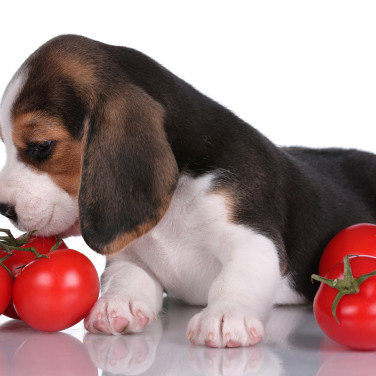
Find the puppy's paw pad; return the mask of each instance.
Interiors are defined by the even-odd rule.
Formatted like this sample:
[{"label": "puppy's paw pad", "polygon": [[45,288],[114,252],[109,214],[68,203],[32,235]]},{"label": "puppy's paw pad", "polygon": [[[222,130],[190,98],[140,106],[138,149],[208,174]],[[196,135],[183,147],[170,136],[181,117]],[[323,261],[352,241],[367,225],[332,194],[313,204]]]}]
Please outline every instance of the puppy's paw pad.
[{"label": "puppy's paw pad", "polygon": [[125,317],[118,316],[116,311],[113,311],[111,314],[112,324],[114,331],[119,333],[126,332],[129,322]]},{"label": "puppy's paw pad", "polygon": [[101,320],[96,320],[98,321],[94,321],[93,326],[96,331],[102,332],[106,333],[108,330],[108,329],[105,323]]}]

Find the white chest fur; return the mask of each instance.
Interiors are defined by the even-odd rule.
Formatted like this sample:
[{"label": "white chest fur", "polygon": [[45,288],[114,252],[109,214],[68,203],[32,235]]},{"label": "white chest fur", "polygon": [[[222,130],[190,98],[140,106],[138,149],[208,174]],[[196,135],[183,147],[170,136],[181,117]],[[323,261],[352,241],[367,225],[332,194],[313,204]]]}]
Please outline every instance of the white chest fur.
[{"label": "white chest fur", "polygon": [[217,225],[225,221],[226,213],[223,201],[218,195],[208,194],[212,176],[208,175],[199,179],[195,179],[185,176],[181,178],[169,208],[165,215],[158,225],[147,234],[135,241],[123,251],[136,262],[140,263],[154,274],[166,291],[173,296],[192,304],[206,304],[210,285],[221,269],[221,263],[215,255],[215,248],[221,245],[218,234],[221,232]]}]

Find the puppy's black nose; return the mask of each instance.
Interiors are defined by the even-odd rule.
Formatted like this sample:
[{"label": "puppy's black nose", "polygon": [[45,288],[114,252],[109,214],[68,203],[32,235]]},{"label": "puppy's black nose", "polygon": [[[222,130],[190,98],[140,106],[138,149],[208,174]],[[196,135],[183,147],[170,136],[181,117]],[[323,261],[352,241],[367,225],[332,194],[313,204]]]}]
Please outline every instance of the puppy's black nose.
[{"label": "puppy's black nose", "polygon": [[5,204],[0,204],[0,213],[11,220],[16,222],[17,220],[17,214],[14,206],[12,206]]}]

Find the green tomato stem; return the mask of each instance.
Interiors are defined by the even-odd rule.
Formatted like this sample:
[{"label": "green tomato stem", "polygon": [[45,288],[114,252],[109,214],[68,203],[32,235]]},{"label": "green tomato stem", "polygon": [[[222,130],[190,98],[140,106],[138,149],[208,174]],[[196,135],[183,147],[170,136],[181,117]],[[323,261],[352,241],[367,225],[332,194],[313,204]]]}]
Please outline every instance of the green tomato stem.
[{"label": "green tomato stem", "polygon": [[37,230],[33,230],[33,231],[26,233],[25,233],[19,237],[16,241],[18,244],[18,246],[21,246],[27,244],[29,242],[30,238],[36,231]]},{"label": "green tomato stem", "polygon": [[7,236],[10,241],[17,242],[17,241],[12,234],[10,230],[6,229],[0,229],[0,232],[4,232]]},{"label": "green tomato stem", "polygon": [[16,246],[11,246],[0,243],[0,247],[4,249],[8,254],[9,256],[13,255],[12,250],[24,251],[31,252],[34,254],[36,258],[48,258],[48,256],[38,253],[37,250],[33,247],[24,247],[24,248]]},{"label": "green tomato stem", "polygon": [[[13,255],[12,251],[16,250],[21,251],[32,252],[36,259],[43,258],[49,258],[47,255],[41,254],[33,247],[21,247],[28,243],[31,237],[37,230],[22,234],[18,239],[14,237],[10,230],[6,229],[0,229],[0,233],[5,233],[7,236],[0,236],[0,249],[2,249],[8,254],[0,259],[0,266],[6,269],[9,274],[14,278],[14,276],[10,269],[3,263],[5,260]],[[52,249],[57,248],[61,244],[61,240],[59,236],[55,245]]]},{"label": "green tomato stem", "polygon": [[60,236],[58,236],[56,240],[55,245],[51,248],[50,252],[57,250],[62,243],[62,240]]}]

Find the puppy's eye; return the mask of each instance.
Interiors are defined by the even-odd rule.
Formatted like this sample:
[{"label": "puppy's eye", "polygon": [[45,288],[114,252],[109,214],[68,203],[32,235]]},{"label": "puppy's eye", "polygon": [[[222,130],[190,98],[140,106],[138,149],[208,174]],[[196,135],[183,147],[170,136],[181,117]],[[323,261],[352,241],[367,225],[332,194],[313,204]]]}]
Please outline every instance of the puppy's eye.
[{"label": "puppy's eye", "polygon": [[56,141],[45,141],[41,142],[31,142],[27,143],[27,148],[25,152],[29,157],[38,162],[41,162],[47,159],[51,154],[56,143]]}]

